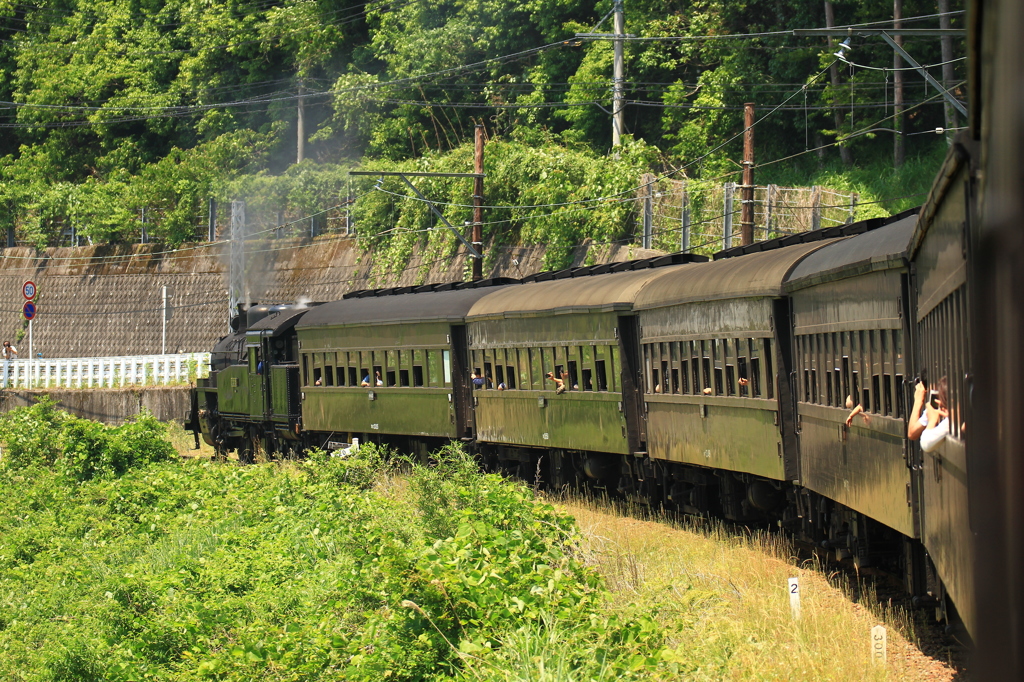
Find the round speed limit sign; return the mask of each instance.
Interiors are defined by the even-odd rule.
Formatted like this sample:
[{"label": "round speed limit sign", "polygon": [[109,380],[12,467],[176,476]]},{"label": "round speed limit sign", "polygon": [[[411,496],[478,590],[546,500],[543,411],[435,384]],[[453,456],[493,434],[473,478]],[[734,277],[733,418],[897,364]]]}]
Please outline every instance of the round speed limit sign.
[{"label": "round speed limit sign", "polygon": [[26,281],[23,285],[23,295],[26,300],[32,300],[35,296],[37,292],[36,285],[31,281]]}]

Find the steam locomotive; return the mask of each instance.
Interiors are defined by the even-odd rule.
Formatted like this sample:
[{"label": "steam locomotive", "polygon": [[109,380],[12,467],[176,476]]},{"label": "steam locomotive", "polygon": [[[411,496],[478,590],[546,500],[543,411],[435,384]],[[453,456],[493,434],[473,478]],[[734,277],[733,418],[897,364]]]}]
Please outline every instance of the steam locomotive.
[{"label": "steam locomotive", "polygon": [[[860,566],[878,565],[903,577],[907,590],[939,615],[973,629],[972,538],[968,525],[965,443],[969,420],[970,374],[967,330],[965,225],[970,170],[961,147],[954,147],[924,207],[898,215],[793,235],[718,252],[713,259],[681,254],[504,279],[349,292],[341,300],[306,306],[254,306],[213,349],[211,376],[198,382],[189,425],[222,455],[234,450],[244,463],[260,452],[275,456],[299,455],[310,448],[342,449],[356,437],[423,454],[450,440],[461,440],[488,466],[560,486],[586,486],[683,513],[712,514],[742,523],[775,524]],[[915,379],[936,381],[945,377],[951,428],[939,447],[926,455],[907,435]]]}]

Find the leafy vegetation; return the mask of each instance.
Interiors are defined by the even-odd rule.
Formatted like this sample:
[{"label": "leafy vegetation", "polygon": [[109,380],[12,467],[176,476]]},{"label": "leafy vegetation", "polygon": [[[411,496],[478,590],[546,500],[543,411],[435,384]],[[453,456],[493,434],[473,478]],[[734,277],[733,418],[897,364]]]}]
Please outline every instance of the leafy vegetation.
[{"label": "leafy vegetation", "polygon": [[[761,184],[777,173],[805,186],[824,168],[834,168],[838,185],[891,159],[892,52],[881,40],[859,39],[833,84],[827,70],[835,50],[824,38],[796,38],[786,30],[825,25],[823,3],[707,0],[637,1],[626,6],[626,32],[642,38],[760,34],[740,39],[627,42],[627,145],[619,158],[609,158],[611,47],[607,40],[575,40],[577,32],[610,31],[610,0],[419,0],[403,3],[344,0],[99,0],[42,0],[31,5],[0,0],[0,101],[10,102],[1,122],[9,132],[0,138],[0,229],[13,228],[22,243],[55,244],[73,235],[96,242],[135,241],[140,235],[143,208],[150,238],[177,244],[205,234],[206,199],[246,199],[263,228],[317,214],[345,203],[350,167],[470,170],[473,125],[484,122],[492,144],[487,153],[487,204],[517,206],[599,199],[637,187],[640,173],[682,168],[690,179],[708,180],[738,171],[743,102],[758,103],[757,160],[762,163],[800,154],[758,176]],[[517,241],[555,245],[548,266],[564,264],[566,249],[584,239],[613,240],[633,232],[631,206],[626,202],[589,210],[560,206],[523,216],[522,208],[489,213],[485,235],[499,245]],[[375,247],[386,241],[388,264],[397,264],[415,240],[434,251],[455,243],[447,231],[414,232],[430,222],[422,205],[376,192],[356,202],[357,225]],[[905,132],[924,132],[947,124],[941,103],[916,74],[907,73]],[[890,20],[892,5],[879,0],[834,1],[837,25]],[[905,138],[908,160],[925,159],[928,176],[944,140],[922,134]],[[463,181],[427,183],[430,197],[467,205],[470,192]],[[905,47],[923,64],[941,62],[939,40],[915,37]],[[855,166],[837,166],[837,149],[806,153],[844,136]],[[904,0],[907,17],[935,14],[932,1]],[[302,101],[306,160],[297,161],[297,121]],[[895,191],[917,195],[919,183]],[[963,77],[965,63],[957,61],[954,78]]]},{"label": "leafy vegetation", "polygon": [[[546,642],[561,649],[575,679],[626,679],[654,669],[673,670],[655,623],[645,616],[616,615],[607,620],[599,608],[608,595],[599,576],[581,561],[574,521],[535,499],[529,488],[478,472],[474,462],[456,445],[435,454],[436,467],[409,466],[401,479],[394,478],[394,455],[367,444],[351,459],[315,452],[302,464],[239,466],[233,463],[166,459],[168,445],[158,424],[109,429],[64,416],[44,405],[14,411],[0,423],[0,485],[6,493],[0,503],[0,678],[15,680],[343,680],[501,678],[528,648]],[[106,451],[93,447],[102,431],[111,450],[139,453],[128,465],[114,464]]]}]

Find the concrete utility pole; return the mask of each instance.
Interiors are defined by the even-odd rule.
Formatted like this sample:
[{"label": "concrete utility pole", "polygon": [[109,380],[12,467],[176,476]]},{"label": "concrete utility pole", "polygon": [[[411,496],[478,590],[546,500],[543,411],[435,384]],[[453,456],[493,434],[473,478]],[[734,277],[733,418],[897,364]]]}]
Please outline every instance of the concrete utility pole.
[{"label": "concrete utility pole", "polygon": [[482,176],[484,172],[484,126],[479,124],[475,128],[474,173],[478,174],[474,179],[473,202],[474,206],[472,236],[471,243],[478,253],[480,257],[473,257],[472,274],[472,281],[478,281],[482,279],[483,246],[482,241],[482,213],[484,186],[484,180]]},{"label": "concrete utility pole", "polygon": [[212,196],[209,200],[208,219],[208,241],[212,242],[216,241],[216,222],[217,212],[216,201]]},{"label": "concrete utility pole", "polygon": [[[942,69],[942,86],[948,91],[953,87],[954,73],[952,36],[944,36],[940,38]],[[949,0],[938,0],[939,24],[941,29],[951,29],[951,24],[949,13]],[[950,102],[946,101],[944,107],[946,131],[957,127],[956,111]],[[947,131],[946,136],[948,144],[952,144],[953,134]]]},{"label": "concrete utility pole", "polygon": [[[825,19],[827,28],[832,28],[835,22],[834,18],[833,3],[829,0],[825,0],[824,4],[825,8]],[[838,137],[842,135],[842,127],[845,117],[843,110],[839,107],[833,107],[836,128]],[[852,165],[852,154],[848,147],[840,145],[839,148],[840,156],[843,164],[847,166]],[[838,68],[835,62],[829,67],[831,82],[833,89],[838,91],[839,83]],[[832,38],[829,36],[829,49],[832,50],[834,45]]]},{"label": "concrete utility pole", "polygon": [[623,37],[625,33],[624,23],[623,4],[622,0],[614,0],[613,10],[614,50],[613,73],[613,108],[612,146],[616,147],[621,145],[621,136],[624,132],[624,54]]},{"label": "concrete utility pole", "polygon": [[[903,79],[902,73],[903,61],[901,57],[898,52],[894,54],[894,127],[897,132],[894,135],[894,167],[898,168],[902,166],[905,158],[904,137],[904,118],[903,114],[904,104]],[[902,29],[902,0],[894,0],[894,30]],[[903,41],[902,36],[896,33],[893,37],[897,45],[902,49]]]},{"label": "concrete utility pole", "polygon": [[305,128],[304,83],[300,80],[298,91],[299,96],[297,102],[297,159],[296,163],[301,163],[304,159],[305,133]]},{"label": "concrete utility pole", "polygon": [[743,168],[741,202],[741,245],[751,245],[754,240],[754,139],[754,103],[744,103],[744,122],[745,130],[744,137]]}]

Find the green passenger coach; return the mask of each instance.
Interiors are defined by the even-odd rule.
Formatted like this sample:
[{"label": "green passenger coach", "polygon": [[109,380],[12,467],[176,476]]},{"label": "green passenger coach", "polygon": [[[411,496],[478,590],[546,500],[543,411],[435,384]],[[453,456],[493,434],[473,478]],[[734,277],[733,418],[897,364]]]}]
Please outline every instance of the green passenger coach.
[{"label": "green passenger coach", "polygon": [[300,384],[304,430],[311,435],[317,445],[330,447],[355,437],[372,437],[378,434],[413,438],[418,449],[425,439],[458,439],[472,436],[473,416],[469,399],[464,316],[476,301],[496,289],[485,287],[456,290],[381,296],[368,292],[321,306],[307,314],[297,329],[300,360]]}]

